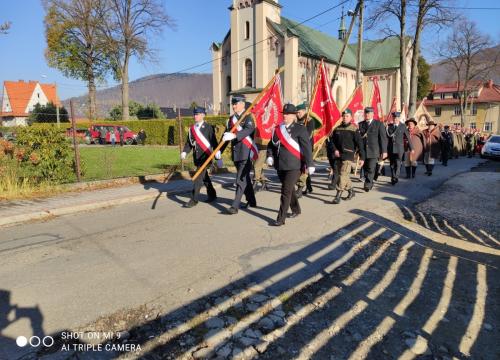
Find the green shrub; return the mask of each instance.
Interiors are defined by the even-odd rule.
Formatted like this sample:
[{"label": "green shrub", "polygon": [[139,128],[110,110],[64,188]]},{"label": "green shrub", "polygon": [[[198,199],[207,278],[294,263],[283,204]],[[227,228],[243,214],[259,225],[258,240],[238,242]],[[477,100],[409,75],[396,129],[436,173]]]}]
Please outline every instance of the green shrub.
[{"label": "green shrub", "polygon": [[57,127],[28,127],[26,128],[18,128],[17,133],[16,147],[14,155],[22,169],[21,178],[27,178],[36,183],[40,183],[46,181],[56,184],[71,182],[74,178],[74,155],[72,149],[68,140]]}]

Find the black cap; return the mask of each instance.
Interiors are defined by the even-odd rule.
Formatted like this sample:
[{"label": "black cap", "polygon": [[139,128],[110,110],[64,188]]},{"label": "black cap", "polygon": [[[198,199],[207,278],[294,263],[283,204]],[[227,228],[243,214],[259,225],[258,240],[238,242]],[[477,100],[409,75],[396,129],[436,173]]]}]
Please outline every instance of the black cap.
[{"label": "black cap", "polygon": [[297,109],[296,108],[293,104],[289,103],[288,103],[284,105],[282,113],[285,114],[295,114],[297,113]]},{"label": "black cap", "polygon": [[374,111],[375,110],[371,107],[367,107],[364,109],[364,113],[373,113]]},{"label": "black cap", "polygon": [[398,111],[392,113],[393,118],[394,117],[400,117],[401,116],[401,112],[396,112]]},{"label": "black cap", "polygon": [[352,111],[348,108],[346,108],[342,113],[342,115],[349,114],[353,115],[352,114]]},{"label": "black cap", "polygon": [[246,100],[246,99],[245,95],[234,95],[232,98],[231,104],[235,104],[239,102],[245,102]]},{"label": "black cap", "polygon": [[206,111],[204,107],[195,107],[193,110],[193,115],[199,114],[201,113],[206,114]]}]

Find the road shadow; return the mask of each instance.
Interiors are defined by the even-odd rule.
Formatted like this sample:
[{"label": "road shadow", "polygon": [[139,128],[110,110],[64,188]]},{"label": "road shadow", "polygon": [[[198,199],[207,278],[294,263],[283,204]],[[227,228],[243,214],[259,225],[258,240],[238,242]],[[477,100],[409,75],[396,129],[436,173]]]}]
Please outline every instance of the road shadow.
[{"label": "road shadow", "polygon": [[[339,229],[316,240],[297,244],[284,244],[269,248],[256,249],[238,259],[241,264],[247,264],[241,277],[172,311],[138,325],[124,329],[130,335],[126,341],[141,346],[140,358],[148,359],[167,358],[234,358],[287,359],[292,358],[331,359],[388,359],[420,357],[498,359],[500,352],[499,338],[500,320],[498,313],[500,304],[499,257],[492,254],[475,254],[455,246],[439,243],[405,226],[397,217],[389,218],[365,210],[351,210],[354,220]],[[287,254],[256,269],[250,265],[270,252],[282,252]],[[114,358],[116,353],[105,354],[103,358]]]}]

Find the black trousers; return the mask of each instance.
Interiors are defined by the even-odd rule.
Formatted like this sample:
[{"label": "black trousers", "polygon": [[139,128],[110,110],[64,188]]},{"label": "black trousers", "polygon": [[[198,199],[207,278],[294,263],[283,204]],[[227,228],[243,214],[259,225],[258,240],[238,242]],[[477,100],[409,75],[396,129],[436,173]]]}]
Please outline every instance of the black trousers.
[{"label": "black trousers", "polygon": [[391,175],[391,179],[399,179],[400,172],[402,160],[399,154],[390,154],[389,158],[390,160]]},{"label": "black trousers", "polygon": [[364,187],[367,187],[371,189],[373,186],[373,180],[378,159],[376,158],[367,158],[365,161],[363,166],[365,181]]},{"label": "black trousers", "polygon": [[282,171],[278,170],[278,176],[282,184],[281,191],[280,204],[280,208],[278,214],[277,221],[284,223],[287,215],[288,209],[291,208],[292,212],[296,213],[300,213],[301,211],[295,191],[295,185],[300,177],[301,171],[299,170],[294,170]]},{"label": "black trousers", "polygon": [[194,201],[198,201],[199,195],[202,185],[204,185],[207,189],[207,194],[209,199],[212,199],[216,197],[216,191],[214,187],[208,174],[208,170],[206,166],[205,168],[200,174],[194,181],[192,193],[192,198]]},{"label": "black trousers", "polygon": [[446,148],[444,148],[441,154],[442,162],[444,166],[447,166],[448,160],[450,157],[450,155],[451,151],[450,151]]},{"label": "black trousers", "polygon": [[256,204],[256,200],[254,190],[252,184],[250,173],[252,168],[252,163],[249,159],[245,161],[238,161],[234,163],[237,169],[236,185],[236,189],[235,198],[233,202],[232,206],[237,209],[239,208],[240,204],[243,194],[245,194],[246,200],[251,204]]}]

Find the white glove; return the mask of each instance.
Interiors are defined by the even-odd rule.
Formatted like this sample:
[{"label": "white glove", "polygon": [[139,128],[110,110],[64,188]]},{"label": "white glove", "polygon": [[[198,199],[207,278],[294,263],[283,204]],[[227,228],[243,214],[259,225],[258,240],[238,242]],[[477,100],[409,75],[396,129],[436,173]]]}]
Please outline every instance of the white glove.
[{"label": "white glove", "polygon": [[187,155],[187,153],[186,152],[182,152],[180,156],[181,160],[185,160],[185,159]]},{"label": "white glove", "polygon": [[217,162],[217,168],[223,168],[224,164],[223,165],[223,161],[222,159],[218,159]]},{"label": "white glove", "polygon": [[269,166],[273,166],[274,162],[274,161],[273,157],[268,157],[266,160],[266,164]]},{"label": "white glove", "polygon": [[236,138],[236,135],[234,133],[230,132],[225,132],[223,135],[223,136],[222,140],[225,141],[230,141]]},{"label": "white glove", "polygon": [[314,174],[315,170],[315,167],[308,167],[308,174],[310,175]]},{"label": "white glove", "polygon": [[215,159],[217,160],[221,159],[221,152],[219,151],[217,151],[215,155]]}]

